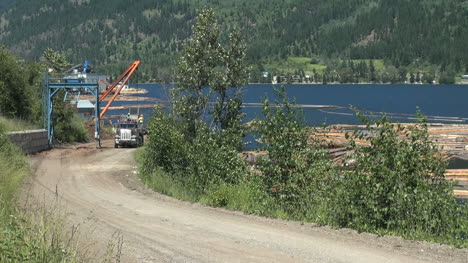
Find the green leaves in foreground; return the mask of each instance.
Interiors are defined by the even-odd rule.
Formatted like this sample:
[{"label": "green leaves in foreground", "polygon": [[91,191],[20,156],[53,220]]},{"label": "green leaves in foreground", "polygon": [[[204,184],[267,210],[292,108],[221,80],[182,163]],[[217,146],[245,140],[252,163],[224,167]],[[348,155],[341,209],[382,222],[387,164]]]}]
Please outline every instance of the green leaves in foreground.
[{"label": "green leaves in foreground", "polygon": [[268,98],[264,98],[262,112],[265,120],[257,120],[259,140],[267,154],[259,160],[258,168],[262,175],[262,181],[266,192],[275,198],[286,212],[299,219],[309,217],[319,199],[317,194],[322,186],[322,180],[332,172],[331,162],[328,155],[320,146],[319,142],[309,139],[310,129],[304,125],[303,111],[290,102],[283,86],[275,92],[279,100],[270,106]]},{"label": "green leaves in foreground", "polygon": [[[214,11],[209,8],[203,8],[200,12],[192,29],[193,33],[191,39],[185,42],[183,53],[179,59],[175,68],[178,86],[172,89],[173,114],[186,124],[186,136],[195,137],[199,127],[199,121],[209,122],[208,126],[212,129],[217,130],[239,129],[239,123],[243,115],[241,111],[242,99],[241,87],[247,83],[247,65],[245,61],[246,51],[246,46],[239,33],[235,31],[229,34],[228,41],[222,41],[221,32]],[[208,101],[212,102],[213,106],[209,105]]]},{"label": "green leaves in foreground", "polygon": [[[409,236],[418,236],[422,235],[460,239],[467,236],[466,206],[458,205],[453,195],[453,185],[444,178],[446,164],[427,132],[427,125],[423,119],[419,124],[405,126],[390,123],[385,116],[374,125],[368,120],[360,116],[362,120],[367,126],[366,131],[357,131],[350,137],[351,147],[354,153],[348,160],[355,163],[351,169],[343,171],[341,176],[333,180],[332,202],[329,218],[330,223],[342,227],[349,227],[364,231],[390,231]],[[355,139],[363,140],[366,145],[360,147],[355,143]]]},{"label": "green leaves in foreground", "polygon": [[246,172],[246,165],[239,155],[235,146],[230,143],[230,141],[226,141],[230,136],[223,137],[224,134],[211,131],[208,127],[199,124],[199,131],[194,138],[188,139],[185,135],[186,127],[183,122],[179,122],[166,115],[162,110],[156,109],[154,115],[150,121],[148,128],[149,136],[142,159],[143,164],[142,171],[144,177],[151,176],[153,172],[161,170],[166,173],[170,174],[172,178],[199,195],[203,194],[208,188],[224,183],[237,183]]}]

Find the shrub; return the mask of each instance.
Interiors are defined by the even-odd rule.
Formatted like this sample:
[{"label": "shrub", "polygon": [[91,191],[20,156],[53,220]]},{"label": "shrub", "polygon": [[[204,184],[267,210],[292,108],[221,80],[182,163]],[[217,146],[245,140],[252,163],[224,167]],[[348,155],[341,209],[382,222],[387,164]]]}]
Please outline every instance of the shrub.
[{"label": "shrub", "polygon": [[284,86],[275,91],[279,99],[272,107],[267,98],[264,99],[262,111],[265,119],[260,122],[258,132],[260,140],[268,154],[260,158],[258,167],[262,174],[263,182],[267,192],[278,200],[285,211],[297,218],[312,217],[315,204],[319,198],[322,181],[332,170],[330,158],[326,152],[322,149],[317,141],[310,140],[310,129],[305,126],[302,113],[294,104],[289,102]]},{"label": "shrub", "polygon": [[229,184],[236,184],[246,171],[246,164],[241,158],[236,147],[226,142],[223,137],[224,134],[209,130],[207,127],[199,128],[199,132],[193,142],[188,144],[189,153],[188,178],[189,182],[194,185],[199,193],[203,193],[207,187],[224,183]]},{"label": "shrub", "polygon": [[143,177],[149,176],[153,176],[153,172],[160,169],[188,187],[198,195],[202,195],[208,187],[222,183],[235,184],[245,172],[246,167],[244,162],[240,157],[235,146],[230,144],[230,137],[212,130],[207,127],[201,122],[197,123],[198,129],[197,135],[193,138],[185,136],[185,127],[184,122],[180,122],[176,120],[171,116],[166,114],[160,109],[156,109],[154,115],[151,119],[148,126],[149,140],[145,148],[142,159],[143,164],[141,173]]},{"label": "shrub", "polygon": [[34,98],[31,95],[25,75],[25,69],[23,63],[18,60],[17,58],[10,54],[6,48],[0,45],[0,114],[9,117],[14,117],[27,118],[31,113],[31,107]]},{"label": "shrub", "polygon": [[60,91],[54,98],[54,109],[53,120],[52,122],[54,126],[54,139],[60,143],[79,142],[86,142],[89,138],[89,134],[85,126],[85,122],[78,117],[68,105],[63,101],[64,91]]},{"label": "shrub", "polygon": [[[350,137],[351,147],[355,153],[350,158],[356,163],[354,168],[343,172],[344,177],[335,177],[332,182],[336,186],[333,191],[335,195],[329,199],[332,203],[328,207],[329,223],[342,227],[349,227],[363,231],[391,231],[410,236],[421,234],[434,237],[441,236],[447,237],[454,234],[460,237],[467,235],[466,224],[463,228],[463,208],[457,204],[453,194],[453,185],[444,178],[446,163],[441,157],[436,146],[429,137],[424,119],[419,125],[405,127],[399,124],[392,124],[384,117],[373,127],[369,121],[362,117],[363,122],[367,125],[367,131],[357,131]],[[356,138],[367,141],[368,146],[358,147],[355,142]]]},{"label": "shrub", "polygon": [[142,158],[143,164],[142,169],[142,174],[150,174],[157,168],[161,168],[164,172],[171,173],[178,173],[183,171],[188,165],[188,151],[183,132],[183,127],[160,109],[156,107],[153,115],[148,123],[148,140]]}]

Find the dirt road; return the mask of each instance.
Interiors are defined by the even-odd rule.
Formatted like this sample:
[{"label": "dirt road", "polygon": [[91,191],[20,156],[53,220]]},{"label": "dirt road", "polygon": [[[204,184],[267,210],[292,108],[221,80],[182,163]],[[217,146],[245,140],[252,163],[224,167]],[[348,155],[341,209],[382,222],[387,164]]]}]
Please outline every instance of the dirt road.
[{"label": "dirt road", "polygon": [[93,144],[57,149],[30,158],[35,175],[32,184],[32,192],[38,198],[59,196],[62,200],[69,214],[68,220],[74,224],[90,224],[95,230],[85,239],[96,243],[95,247],[104,248],[106,243],[116,231],[121,233],[124,241],[121,262],[380,262],[468,262],[468,250],[451,249],[441,245],[407,241],[393,237],[379,237],[369,234],[359,234],[350,230],[337,230],[306,224],[261,218],[234,212],[181,202],[149,191],[138,180],[136,174],[136,165],[132,157],[135,149],[114,149],[109,146],[100,150],[93,149]]}]

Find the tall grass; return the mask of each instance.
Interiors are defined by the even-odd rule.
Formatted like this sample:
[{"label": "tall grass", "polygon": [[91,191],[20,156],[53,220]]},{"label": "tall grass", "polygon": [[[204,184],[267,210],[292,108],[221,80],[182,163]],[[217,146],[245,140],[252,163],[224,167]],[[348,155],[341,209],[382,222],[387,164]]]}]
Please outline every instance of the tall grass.
[{"label": "tall grass", "polygon": [[[262,216],[288,219],[287,214],[276,204],[275,200],[266,194],[260,187],[259,176],[252,174],[248,174],[237,184],[232,184],[224,183],[211,185],[201,192],[197,191],[197,187],[187,182],[185,182],[178,177],[160,168],[156,168],[150,172],[141,165],[138,174],[143,183],[153,190],[162,194],[170,196],[184,201],[195,202],[215,207],[223,207],[229,209]],[[135,159],[141,164],[145,163],[145,148],[141,148],[135,154]]]},{"label": "tall grass", "polygon": [[63,245],[63,230],[60,223],[58,225],[56,220],[52,220],[50,213],[42,213],[39,215],[20,209],[16,205],[16,197],[19,189],[23,181],[28,174],[29,170],[26,158],[21,154],[19,149],[10,142],[5,133],[5,127],[0,124],[0,262],[62,262],[65,260],[73,262],[74,255],[70,254],[73,249],[69,249]]},{"label": "tall grass", "polygon": [[23,179],[28,173],[28,168],[26,158],[20,154],[20,150],[11,143],[10,143],[9,139],[5,133],[5,128],[0,122],[0,193],[0,202],[2,211],[7,211],[11,210],[14,197],[17,190],[21,184]]},{"label": "tall grass", "polygon": [[7,132],[10,131],[21,131],[26,130],[39,129],[40,127],[28,121],[16,118],[13,119],[0,116],[0,124],[2,124]]},{"label": "tall grass", "polygon": [[0,262],[4,263],[13,262],[83,262],[83,256],[78,254],[76,232],[74,229],[69,233],[65,231],[66,227],[63,218],[56,213],[55,208],[49,208],[43,204],[43,206],[31,203],[31,207],[18,206],[17,195],[24,179],[28,176],[29,172],[28,162],[19,149],[11,143],[5,133],[5,127],[0,123]]}]

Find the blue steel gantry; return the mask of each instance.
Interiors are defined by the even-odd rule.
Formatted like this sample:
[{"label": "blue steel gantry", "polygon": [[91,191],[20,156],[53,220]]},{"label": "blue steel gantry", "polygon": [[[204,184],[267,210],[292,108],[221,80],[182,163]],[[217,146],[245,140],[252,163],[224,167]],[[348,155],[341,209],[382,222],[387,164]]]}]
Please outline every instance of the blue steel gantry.
[{"label": "blue steel gantry", "polygon": [[48,133],[49,146],[53,144],[54,136],[53,109],[53,98],[60,90],[64,90],[68,93],[70,91],[80,91],[85,90],[91,94],[95,97],[95,109],[94,113],[95,129],[95,134],[96,148],[101,148],[100,139],[100,117],[99,88],[98,81],[85,83],[82,79],[76,79],[51,77],[49,75],[45,77],[44,86],[44,106],[45,112],[44,112],[46,128]]}]

